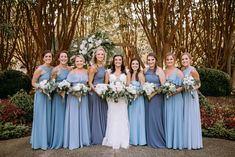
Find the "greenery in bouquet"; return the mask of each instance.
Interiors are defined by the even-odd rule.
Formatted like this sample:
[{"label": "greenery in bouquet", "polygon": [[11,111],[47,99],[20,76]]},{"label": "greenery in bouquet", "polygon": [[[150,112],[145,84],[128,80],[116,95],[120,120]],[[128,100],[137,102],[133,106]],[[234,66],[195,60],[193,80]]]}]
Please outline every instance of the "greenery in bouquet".
[{"label": "greenery in bouquet", "polygon": [[52,80],[44,80],[38,83],[37,86],[39,90],[42,90],[40,91],[47,95],[49,99],[51,99],[51,95],[54,90],[55,90],[57,86],[56,85],[55,79],[50,79]]},{"label": "greenery in bouquet", "polygon": [[168,100],[169,97],[170,96],[176,93],[177,86],[173,83],[170,81],[168,80],[161,86],[161,90],[164,95],[165,93]]},{"label": "greenery in bouquet", "polygon": [[69,91],[70,87],[70,82],[66,81],[68,80],[64,80],[62,81],[58,83],[57,82],[57,86],[56,90],[62,97],[64,100],[65,94]]},{"label": "greenery in bouquet", "polygon": [[135,86],[131,84],[130,85],[126,87],[127,92],[126,97],[127,95],[127,98],[130,102],[135,100],[139,95],[143,94],[144,90],[143,92],[142,88],[138,88]]},{"label": "greenery in bouquet", "polygon": [[95,32],[80,40],[78,39],[74,40],[70,49],[69,54],[72,56],[80,54],[84,56],[85,59],[87,64],[90,65],[93,54],[96,50],[99,47],[103,47],[105,50],[107,54],[107,59],[113,56],[114,43],[110,40],[105,32]]},{"label": "greenery in bouquet", "polygon": [[115,82],[108,85],[108,87],[107,92],[106,90],[105,96],[110,99],[111,99],[115,100],[113,101],[117,103],[118,102],[118,98],[122,98],[127,96],[128,93],[127,92],[124,84],[120,82]]},{"label": "greenery in bouquet", "polygon": [[68,92],[77,97],[81,103],[81,97],[87,95],[90,90],[90,88],[89,88],[85,85],[81,83],[79,83],[75,85],[70,88]]}]

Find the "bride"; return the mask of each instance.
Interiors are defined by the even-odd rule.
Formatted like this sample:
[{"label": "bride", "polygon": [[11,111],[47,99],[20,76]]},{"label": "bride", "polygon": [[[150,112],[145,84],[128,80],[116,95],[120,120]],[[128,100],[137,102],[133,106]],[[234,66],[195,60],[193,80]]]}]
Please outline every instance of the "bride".
[{"label": "bride", "polygon": [[[118,98],[118,102],[113,102],[115,101],[111,99],[107,99],[108,105],[107,122],[107,126],[105,136],[102,145],[109,146],[113,148],[114,149],[119,149],[120,147],[124,148],[128,148],[129,146],[129,131],[128,112],[127,107],[128,103],[126,99],[124,98]],[[127,80],[123,57],[122,55],[116,55],[113,57],[113,61],[111,71],[106,73],[105,82],[106,84],[110,83],[119,82],[126,84]]]}]

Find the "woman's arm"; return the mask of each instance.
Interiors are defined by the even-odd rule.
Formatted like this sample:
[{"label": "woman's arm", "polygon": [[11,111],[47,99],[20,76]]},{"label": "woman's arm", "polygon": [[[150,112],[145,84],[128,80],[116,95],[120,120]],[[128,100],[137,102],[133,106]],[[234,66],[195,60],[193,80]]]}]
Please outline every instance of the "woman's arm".
[{"label": "woman's arm", "polygon": [[93,64],[89,70],[88,75],[88,85],[90,86],[91,90],[95,91],[95,86],[94,88],[93,82],[96,71],[96,68]]},{"label": "woman's arm", "polygon": [[43,71],[41,68],[37,68],[39,69],[36,69],[33,75],[32,82],[32,86],[37,89],[38,87],[37,82],[39,78]]}]

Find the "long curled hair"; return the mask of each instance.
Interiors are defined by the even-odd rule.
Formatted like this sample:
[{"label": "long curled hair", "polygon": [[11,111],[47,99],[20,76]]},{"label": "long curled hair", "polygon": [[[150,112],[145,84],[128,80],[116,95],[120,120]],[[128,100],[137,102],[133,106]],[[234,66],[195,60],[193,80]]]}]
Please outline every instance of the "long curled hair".
[{"label": "long curled hair", "polygon": [[136,75],[135,73],[135,78],[137,82],[139,80],[138,75],[140,71],[140,62],[138,58],[132,58],[130,64],[130,72],[131,76],[132,76],[134,72],[132,68],[131,67],[133,61],[137,61],[139,63],[139,67],[138,67]]},{"label": "long curled hair", "polygon": [[98,47],[94,53],[93,54],[91,61],[92,64],[97,64],[96,52],[97,53],[99,51],[103,51],[104,55],[104,58],[103,63],[107,62],[106,61],[107,56],[106,53],[105,49],[102,47]]},{"label": "long curled hair", "polygon": [[125,66],[124,63],[124,59],[122,55],[121,54],[117,54],[113,56],[113,59],[111,69],[111,73],[114,73],[116,69],[115,68],[115,58],[119,56],[122,58],[121,72],[125,74],[126,74]]}]

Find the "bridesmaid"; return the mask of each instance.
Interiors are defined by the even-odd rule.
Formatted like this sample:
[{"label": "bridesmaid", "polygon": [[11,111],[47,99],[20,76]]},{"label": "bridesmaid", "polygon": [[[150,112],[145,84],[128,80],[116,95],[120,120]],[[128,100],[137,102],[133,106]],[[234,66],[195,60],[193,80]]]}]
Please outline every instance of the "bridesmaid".
[{"label": "bridesmaid", "polygon": [[[164,106],[163,95],[161,94],[154,93],[149,96],[148,97],[148,101],[147,99],[145,104],[146,108],[146,126],[147,144],[149,147],[156,148],[165,148],[166,144],[165,143],[164,122],[163,124],[164,112]],[[147,63],[149,67],[146,71],[145,74],[145,78],[146,82],[152,83],[156,84],[157,87],[159,87],[165,82],[165,78],[164,71],[158,66],[157,65],[157,59],[155,54],[154,53],[150,53],[147,57]]]},{"label": "bridesmaid", "polygon": [[51,134],[50,136],[51,130],[51,102],[46,94],[42,93],[39,89],[38,87],[38,83],[44,80],[49,80],[50,78],[51,73],[52,69],[52,66],[50,65],[52,61],[52,53],[48,50],[46,50],[42,55],[43,60],[44,64],[39,66],[36,70],[33,75],[32,82],[32,86],[35,87],[36,91],[34,98],[34,108],[33,117],[32,132],[31,139],[30,143],[32,144],[32,148],[35,149],[41,149],[45,150],[50,146],[50,142]]},{"label": "bridesmaid", "polygon": [[166,65],[167,67],[165,71],[166,79],[171,82],[178,86],[176,93],[168,98],[165,95],[165,124],[166,144],[167,148],[180,149],[184,148],[183,147],[183,99],[181,91],[184,89],[180,87],[182,84],[182,80],[184,76],[184,74],[180,70],[175,67],[175,55],[170,53],[169,53],[167,54],[166,55]]},{"label": "bridesmaid", "polygon": [[102,144],[103,139],[105,135],[107,119],[107,108],[108,108],[106,100],[101,98],[95,91],[95,86],[100,83],[104,83],[105,73],[104,62],[105,64],[105,51],[102,47],[98,47],[96,51],[93,58],[93,64],[90,69],[89,72],[89,85],[92,91],[93,91],[89,97],[89,110],[91,126],[91,144]]},{"label": "bridesmaid", "polygon": [[[51,127],[52,125],[51,144],[51,148],[53,149],[57,149],[63,147],[64,134],[64,130],[61,128],[64,128],[65,108],[66,104],[65,103],[66,101],[62,99],[61,93],[55,93],[53,97],[52,104],[52,122]],[[55,78],[57,83],[58,83],[66,79],[70,69],[67,64],[68,60],[68,58],[67,51],[64,50],[60,52],[59,53],[58,55],[59,65],[52,69],[52,78]]]},{"label": "bridesmaid", "polygon": [[[66,111],[65,116],[64,137],[64,148],[69,148],[70,150],[90,145],[90,128],[89,117],[88,100],[88,96],[82,96],[80,102],[77,97],[70,94],[69,94],[67,98]],[[68,74],[67,81],[71,83],[72,87],[73,86],[79,83],[87,84],[88,80],[88,77],[87,70],[83,67],[85,63],[84,57],[81,55],[77,55],[75,58],[75,64],[76,68],[74,69]]]},{"label": "bridesmaid", "polygon": [[[197,90],[192,90],[194,98],[192,96],[190,92],[186,91],[183,93],[184,103],[184,120],[183,124],[184,146],[182,147],[189,149],[199,149],[203,147],[202,140],[201,120],[200,116],[200,112],[199,99]],[[183,72],[185,76],[192,76],[195,80],[200,81],[200,78],[198,73],[195,68],[191,66],[191,55],[188,53],[184,53],[181,57],[181,62],[184,68]],[[201,86],[197,86],[195,88],[197,89]]]},{"label": "bridesmaid", "polygon": [[[146,145],[146,141],[145,122],[145,112],[144,101],[144,97],[141,95],[136,98],[136,100],[132,101],[129,105],[129,114],[130,134],[130,144],[135,145]],[[136,58],[135,58],[131,60],[130,67],[130,72],[128,72],[128,84],[132,84],[134,86],[138,89],[141,89],[141,85],[143,85],[145,81],[144,75],[143,74],[140,70],[140,63],[138,59]]]}]

